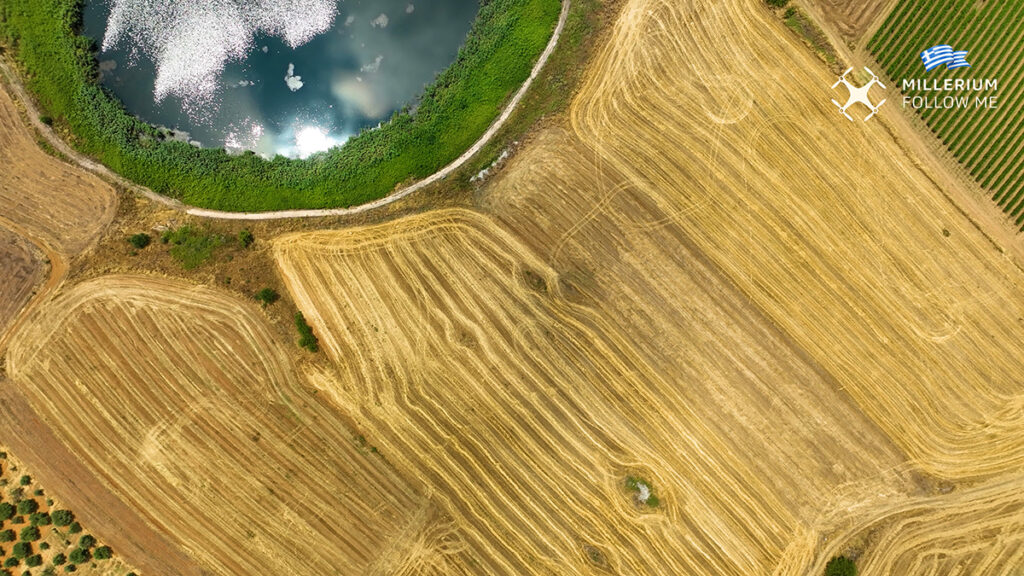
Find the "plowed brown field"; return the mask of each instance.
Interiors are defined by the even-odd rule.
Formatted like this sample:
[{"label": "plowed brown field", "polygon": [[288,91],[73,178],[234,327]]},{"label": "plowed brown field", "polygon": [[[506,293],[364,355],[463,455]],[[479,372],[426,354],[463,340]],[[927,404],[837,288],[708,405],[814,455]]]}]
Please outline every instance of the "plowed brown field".
[{"label": "plowed brown field", "polygon": [[394,540],[401,546],[419,537],[431,545],[440,520],[430,504],[393,474],[379,456],[361,449],[342,420],[296,381],[295,368],[282,353],[253,309],[217,292],[174,281],[142,277],[108,277],[77,286],[43,309],[10,345],[8,373],[43,419],[111,489],[212,572],[220,574],[305,574],[368,573]]},{"label": "plowed brown field", "polygon": [[45,272],[45,267],[37,250],[22,237],[0,226],[0,277],[4,278],[0,284],[0,340],[7,328],[31,296],[34,289],[42,279]]}]

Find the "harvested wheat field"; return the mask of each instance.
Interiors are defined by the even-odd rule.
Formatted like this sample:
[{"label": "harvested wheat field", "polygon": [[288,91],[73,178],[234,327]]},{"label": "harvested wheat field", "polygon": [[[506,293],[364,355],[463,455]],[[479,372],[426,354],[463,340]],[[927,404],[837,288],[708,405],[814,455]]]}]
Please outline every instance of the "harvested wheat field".
[{"label": "harvested wheat field", "polygon": [[[597,247],[601,234],[587,228],[579,242],[594,252],[591,263],[612,263],[608,249],[664,265],[667,276],[654,282],[643,274],[625,288],[558,272],[485,216],[451,209],[357,230],[287,236],[274,246],[283,274],[340,373],[318,377],[319,385],[358,422],[405,475],[421,479],[442,497],[467,546],[448,573],[477,565],[476,574],[588,574],[603,566],[615,573],[761,573],[781,551],[795,526],[812,520],[816,508],[840,483],[867,481],[878,490],[894,492],[900,480],[888,472],[902,460],[876,428],[748,307],[728,302],[728,289],[701,265],[671,269],[678,254],[656,246],[675,232],[666,228]],[[633,302],[636,313],[652,314],[662,306],[669,353],[652,363],[646,343],[635,347],[636,334],[593,306],[600,290],[600,301]],[[657,507],[636,506],[623,484],[628,475],[650,480],[661,502]],[[614,228],[618,219],[602,217],[587,225]]]},{"label": "harvested wheat field", "polygon": [[35,138],[22,121],[14,104],[6,90],[0,85],[0,165],[4,166],[0,174],[0,225],[6,220],[19,226],[33,238],[38,238],[69,255],[77,254],[87,247],[114,216],[116,205],[116,195],[113,189],[99,178],[80,169],[60,161],[44,153],[37,144]]},{"label": "harvested wheat field", "polygon": [[106,277],[73,287],[42,310],[13,341],[8,355],[8,373],[38,414],[109,488],[212,574],[307,574],[372,573],[383,551],[419,538],[427,545],[442,545],[444,517],[392,472],[379,455],[361,448],[344,421],[297,381],[295,369],[266,328],[252,303],[244,305],[218,292],[175,281],[144,277]]},{"label": "harvested wheat field", "polygon": [[46,268],[38,250],[22,237],[0,226],[0,272],[4,280],[0,283],[0,338],[5,333],[7,328],[25,304],[30,299],[35,288],[42,281]]}]

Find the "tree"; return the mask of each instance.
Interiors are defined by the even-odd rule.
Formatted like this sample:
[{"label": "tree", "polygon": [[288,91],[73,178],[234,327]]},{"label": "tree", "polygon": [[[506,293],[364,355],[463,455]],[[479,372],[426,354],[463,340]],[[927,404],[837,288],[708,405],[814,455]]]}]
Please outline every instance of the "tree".
[{"label": "tree", "polygon": [[255,299],[261,302],[263,307],[274,303],[279,300],[280,296],[274,289],[268,287],[262,289],[255,294]]},{"label": "tree", "polygon": [[297,312],[295,316],[295,324],[300,336],[299,345],[314,353],[319,350],[318,340],[308,323],[306,321],[302,312]]},{"label": "tree", "polygon": [[82,528],[79,522],[75,521],[70,524],[69,529],[70,534],[74,534],[82,531]]},{"label": "tree", "polygon": [[845,556],[833,557],[826,565],[825,570],[825,576],[856,576],[857,572],[856,566],[853,560]]},{"label": "tree", "polygon": [[51,517],[53,521],[54,525],[61,527],[70,525],[74,520],[74,515],[71,511],[62,509],[60,510],[56,510],[51,513]]},{"label": "tree", "polygon": [[25,561],[27,566],[34,567],[42,565],[43,561],[41,555],[37,554],[28,557]]},{"label": "tree", "polygon": [[152,239],[150,235],[145,233],[139,233],[133,235],[128,238],[128,243],[137,249],[143,249],[150,244]]},{"label": "tree", "polygon": [[0,521],[4,521],[9,519],[13,517],[15,513],[15,507],[11,504],[3,501],[0,505]]},{"label": "tree", "polygon": [[52,563],[55,565],[62,565],[67,562],[67,557],[62,553],[58,553],[53,556]]},{"label": "tree", "polygon": [[12,529],[7,529],[0,532],[0,542],[13,542],[16,538],[16,532]]},{"label": "tree", "polygon": [[86,549],[92,548],[96,544],[96,540],[92,535],[86,534],[81,537],[79,541],[79,547]]},{"label": "tree", "polygon": [[84,548],[76,548],[69,554],[69,558],[71,562],[75,564],[79,564],[84,563],[89,561],[91,557],[89,550]]},{"label": "tree", "polygon": [[35,526],[27,526],[21,530],[20,536],[20,540],[24,542],[33,542],[39,540],[40,536],[41,536],[39,528]]},{"label": "tree", "polygon": [[16,567],[20,564],[20,560],[14,557],[10,557],[5,560],[3,565],[8,568]]},{"label": "tree", "polygon": [[39,508],[39,504],[35,500],[27,499],[19,502],[17,506],[17,510],[19,515],[31,514],[37,512]]},{"label": "tree", "polygon": [[29,523],[35,526],[43,526],[50,525],[52,522],[51,516],[47,513],[44,512],[42,513],[37,512],[30,515]]},{"label": "tree", "polygon": [[19,559],[23,559],[33,554],[33,550],[31,543],[27,542],[19,542],[13,545],[12,552],[12,556]]},{"label": "tree", "polygon": [[19,480],[19,484],[22,486],[26,486],[30,484],[31,482],[31,477],[27,475],[22,475]]},{"label": "tree", "polygon": [[100,546],[93,551],[93,557],[97,559],[102,560],[108,559],[112,557],[112,549],[108,546]]},{"label": "tree", "polygon": [[254,240],[254,235],[248,229],[244,229],[239,232],[238,237],[239,242],[243,248],[247,248],[253,244]]}]

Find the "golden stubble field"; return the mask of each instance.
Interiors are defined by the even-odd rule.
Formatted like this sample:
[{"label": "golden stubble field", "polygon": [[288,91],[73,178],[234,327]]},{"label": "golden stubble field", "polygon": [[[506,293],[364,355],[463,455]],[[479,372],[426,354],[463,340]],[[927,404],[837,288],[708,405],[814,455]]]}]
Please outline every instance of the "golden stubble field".
[{"label": "golden stubble field", "polygon": [[[103,277],[64,289],[21,328],[11,343],[6,369],[31,408],[92,476],[196,564],[181,573],[254,574],[820,574],[830,556],[856,551],[862,574],[1012,574],[1024,556],[1024,425],[1021,272],[944,194],[897,146],[884,124],[890,110],[868,123],[847,123],[830,104],[832,76],[757,0],[695,1],[629,0],[564,123],[537,133],[478,198],[480,211],[446,208],[371,226],[287,235],[274,240],[273,254],[285,285],[320,337],[324,357],[298,364],[255,305],[214,289],[148,276]],[[632,475],[651,483],[659,505],[638,505],[624,483]]]}]

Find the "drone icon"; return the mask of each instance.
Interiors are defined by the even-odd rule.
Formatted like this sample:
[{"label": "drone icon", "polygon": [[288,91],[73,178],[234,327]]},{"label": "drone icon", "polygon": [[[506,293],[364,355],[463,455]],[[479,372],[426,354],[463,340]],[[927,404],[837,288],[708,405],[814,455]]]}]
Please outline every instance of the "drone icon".
[{"label": "drone icon", "polygon": [[847,113],[847,109],[857,103],[862,103],[872,111],[864,119],[865,122],[872,118],[886,101],[885,99],[881,100],[876,106],[872,104],[868,93],[871,87],[877,85],[884,89],[887,88],[872,71],[864,66],[864,70],[871,75],[871,80],[863,86],[859,87],[855,86],[848,81],[846,77],[853,69],[853,67],[849,67],[832,86],[833,90],[840,84],[845,85],[849,92],[849,98],[844,106],[834,99],[832,101],[846,118],[853,122],[853,118]]}]

